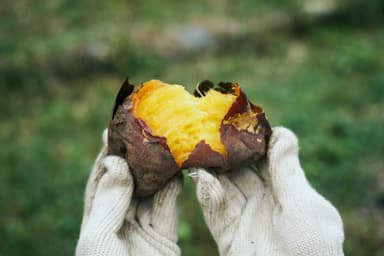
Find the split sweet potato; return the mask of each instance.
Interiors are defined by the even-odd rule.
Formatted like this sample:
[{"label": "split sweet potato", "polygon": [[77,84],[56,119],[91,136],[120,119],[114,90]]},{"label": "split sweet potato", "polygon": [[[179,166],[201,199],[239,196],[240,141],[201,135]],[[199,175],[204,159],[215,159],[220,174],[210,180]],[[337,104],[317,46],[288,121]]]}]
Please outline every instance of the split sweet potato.
[{"label": "split sweet potato", "polygon": [[219,83],[216,89],[211,81],[204,81],[198,85],[193,95],[189,94],[182,86],[166,84],[158,80],[152,80],[142,84],[137,88],[125,80],[117,96],[109,128],[108,149],[110,154],[119,155],[127,160],[135,180],[135,192],[137,196],[147,196],[156,192],[172,177],[176,175],[183,169],[193,167],[201,167],[220,172],[224,172],[241,165],[252,164],[261,158],[266,154],[268,140],[271,134],[271,128],[264,113],[263,109],[249,102],[238,83]]}]

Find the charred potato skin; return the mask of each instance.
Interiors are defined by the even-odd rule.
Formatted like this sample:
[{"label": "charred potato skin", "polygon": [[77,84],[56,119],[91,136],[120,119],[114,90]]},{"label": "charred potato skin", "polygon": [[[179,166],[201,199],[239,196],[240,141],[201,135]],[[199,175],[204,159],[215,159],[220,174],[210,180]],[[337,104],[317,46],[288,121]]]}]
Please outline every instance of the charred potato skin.
[{"label": "charred potato skin", "polygon": [[142,197],[151,195],[161,188],[171,177],[178,173],[179,168],[169,150],[164,137],[152,136],[150,130],[143,120],[135,117],[132,112],[133,104],[128,94],[119,102],[115,102],[119,105],[115,108],[112,119],[109,126],[108,139],[108,153],[112,155],[117,155],[126,159],[132,172],[135,184],[135,195]]},{"label": "charred potato skin", "polygon": [[238,84],[234,84],[234,88],[237,88],[238,97],[224,118],[220,129],[221,139],[227,151],[226,168],[222,168],[222,172],[241,166],[253,164],[266,155],[268,142],[272,132],[272,130],[263,109],[249,102],[245,94],[240,90],[240,86]]},{"label": "charred potato skin", "polygon": [[[135,181],[135,195],[139,197],[145,197],[153,194],[166,184],[168,180],[179,173],[181,169],[193,167],[201,167],[223,173],[237,167],[254,163],[266,155],[268,141],[271,135],[272,131],[264,112],[261,108],[250,103],[238,84],[224,83],[219,84],[219,90],[224,93],[231,93],[238,96],[223,119],[220,129],[221,140],[226,149],[226,157],[215,151],[204,141],[200,141],[180,168],[169,150],[165,137],[154,136],[149,127],[143,120],[134,116],[133,112],[132,93],[138,91],[126,80],[118,93],[109,127],[108,138],[108,154],[117,155],[126,159],[129,165]],[[212,83],[204,80],[204,87],[200,96],[204,96],[204,90],[213,89]],[[198,96],[195,90],[194,96]]]}]

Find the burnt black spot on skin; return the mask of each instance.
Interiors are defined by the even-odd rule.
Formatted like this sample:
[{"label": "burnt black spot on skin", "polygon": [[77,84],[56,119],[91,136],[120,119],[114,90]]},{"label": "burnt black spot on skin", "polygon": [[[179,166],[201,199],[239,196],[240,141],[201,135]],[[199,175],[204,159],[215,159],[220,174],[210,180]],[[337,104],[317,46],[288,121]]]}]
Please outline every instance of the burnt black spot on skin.
[{"label": "burnt black spot on skin", "polygon": [[214,85],[211,81],[207,80],[204,80],[197,85],[195,91],[194,89],[193,95],[196,97],[200,97],[205,96],[208,91],[214,87]]},{"label": "burnt black spot on skin", "polygon": [[126,78],[126,79],[123,83],[117,95],[115,100],[115,104],[113,109],[112,118],[114,117],[119,106],[123,104],[124,100],[132,93],[134,89],[134,85],[130,84],[128,80],[128,78]]},{"label": "burnt black spot on skin", "polygon": [[233,83],[231,82],[222,82],[218,83],[218,87],[214,88],[214,84],[210,81],[208,80],[204,80],[196,86],[196,88],[194,91],[193,95],[196,97],[201,97],[205,96],[207,92],[211,89],[213,89],[222,93],[227,94],[233,94]]},{"label": "burnt black spot on skin", "polygon": [[217,85],[220,87],[214,89],[216,90],[223,93],[228,94],[232,94],[233,92],[233,83],[231,82],[221,82]]}]

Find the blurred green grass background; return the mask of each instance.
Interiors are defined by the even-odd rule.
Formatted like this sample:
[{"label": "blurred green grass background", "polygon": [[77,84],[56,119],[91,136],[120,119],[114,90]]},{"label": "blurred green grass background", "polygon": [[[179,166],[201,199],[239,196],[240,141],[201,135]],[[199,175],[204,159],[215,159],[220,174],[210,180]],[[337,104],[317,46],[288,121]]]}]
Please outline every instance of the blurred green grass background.
[{"label": "blurred green grass background", "polygon": [[[345,249],[346,255],[383,255],[384,249],[384,71],[384,2],[380,0],[348,0],[330,1],[321,0],[257,1],[199,0],[186,2],[171,0],[120,1],[82,0],[77,1],[61,0],[2,0],[0,4],[0,108],[0,140],[3,148],[0,152],[0,255],[73,255],[79,231],[82,212],[83,191],[91,166],[101,146],[101,133],[108,124],[115,95],[126,75],[136,84],[153,78],[186,85],[191,91],[196,83],[204,79],[239,82],[253,102],[264,107],[273,126],[281,125],[293,129],[300,141],[302,164],[311,183],[339,209],[344,220],[346,236]],[[179,228],[179,242],[184,255],[218,255],[213,241],[204,224],[191,181],[186,177],[184,190],[179,202],[181,213]]]}]

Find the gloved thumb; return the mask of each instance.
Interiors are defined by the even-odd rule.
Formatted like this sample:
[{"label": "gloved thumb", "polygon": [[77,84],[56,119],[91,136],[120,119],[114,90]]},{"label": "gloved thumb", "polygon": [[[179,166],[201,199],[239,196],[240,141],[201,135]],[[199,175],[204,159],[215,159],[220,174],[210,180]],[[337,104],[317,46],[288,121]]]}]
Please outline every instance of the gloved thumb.
[{"label": "gloved thumb", "polygon": [[97,188],[91,210],[87,227],[92,229],[96,232],[104,232],[108,233],[113,232],[117,232],[122,225],[128,208],[130,204],[133,188],[133,180],[128,168],[128,166],[125,160],[116,156],[107,156],[104,160],[104,164],[106,171],[104,175],[101,178]]},{"label": "gloved thumb", "polygon": [[299,149],[297,139],[293,132],[283,127],[274,128],[269,144],[269,147],[266,160],[261,168],[264,176],[271,184],[273,193],[280,199],[281,199],[287,196],[291,197],[293,192],[304,193],[305,189],[311,188],[306,178],[303,170],[300,164],[298,153]]},{"label": "gloved thumb", "polygon": [[198,201],[203,209],[213,209],[215,212],[222,205],[225,199],[225,193],[224,189],[217,178],[203,169],[199,168],[195,168],[190,170],[188,176],[192,178],[196,186],[196,193]]},{"label": "gloved thumb", "polygon": [[[245,206],[246,200],[244,196],[232,182],[228,178],[226,175],[219,175],[216,177],[201,168],[194,168],[190,170],[189,176],[193,179],[196,186],[196,193],[199,204],[200,203],[204,216],[206,222],[213,236],[217,242],[224,237],[229,241],[220,241],[219,243],[226,247],[233,237],[231,225],[237,225],[240,216]],[[232,234],[225,234],[226,231]]]}]

